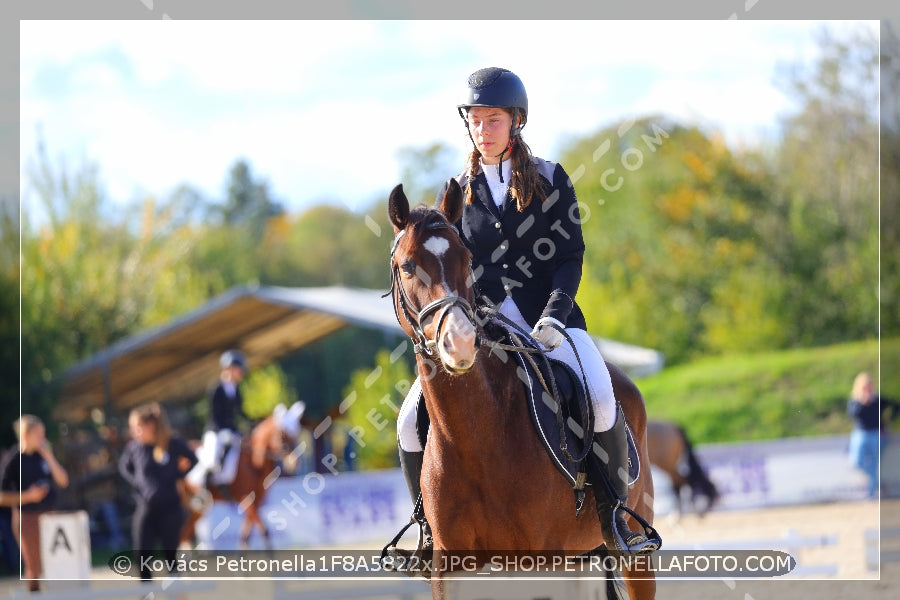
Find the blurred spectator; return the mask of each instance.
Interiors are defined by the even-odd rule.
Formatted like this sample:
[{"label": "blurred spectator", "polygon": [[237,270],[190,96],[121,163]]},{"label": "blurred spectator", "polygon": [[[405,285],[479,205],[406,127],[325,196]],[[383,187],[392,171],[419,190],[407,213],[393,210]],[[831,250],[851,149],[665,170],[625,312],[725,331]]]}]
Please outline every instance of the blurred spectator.
[{"label": "blurred spectator", "polygon": [[[126,446],[119,460],[119,473],[131,484],[136,507],[132,523],[132,535],[136,563],[143,564],[141,557],[152,555],[158,541],[167,561],[174,562],[184,517],[178,486],[183,477],[197,462],[197,458],[182,438],[173,435],[165,414],[159,404],[153,403],[134,408],[129,417],[129,428],[132,438]],[[141,579],[151,579],[151,571],[141,568]]]},{"label": "blurred spectator", "polygon": [[[18,575],[19,571],[19,548],[11,526],[12,514],[11,506],[0,506],[0,552],[2,552],[2,566],[12,574]],[[9,450],[3,450],[0,454],[0,465],[5,465],[8,455],[13,452]]]},{"label": "blurred spectator", "polygon": [[[888,434],[887,424],[900,412],[900,404],[890,398],[882,398],[875,392],[873,382],[868,372],[861,372],[855,378],[848,403],[847,413],[855,422],[850,437],[849,451],[851,463],[865,473],[868,478],[867,497],[871,499],[877,498],[879,485],[879,468],[880,456],[887,444]],[[884,414],[889,410],[889,418]]]},{"label": "blurred spectator", "polygon": [[12,528],[20,547],[24,566],[24,578],[30,591],[37,591],[41,588],[39,580],[42,570],[40,546],[39,519],[41,514],[53,508],[57,495],[54,485],[65,489],[68,485],[68,475],[53,454],[45,435],[45,427],[37,416],[25,414],[13,424],[20,442],[9,453],[0,470],[0,506],[12,506]]}]

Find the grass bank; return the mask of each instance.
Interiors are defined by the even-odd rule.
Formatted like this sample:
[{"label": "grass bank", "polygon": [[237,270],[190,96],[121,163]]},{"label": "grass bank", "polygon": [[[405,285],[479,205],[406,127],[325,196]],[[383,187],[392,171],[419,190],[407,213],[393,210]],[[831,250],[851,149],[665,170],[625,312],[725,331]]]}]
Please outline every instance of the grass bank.
[{"label": "grass bank", "polygon": [[[876,379],[879,373],[878,340],[872,340],[831,346],[704,359],[690,364],[667,368],[653,376],[636,380],[644,395],[649,418],[677,422],[685,428],[692,441],[697,443],[804,436],[849,432],[852,424],[845,412],[852,381],[858,372],[868,370]],[[881,340],[881,394],[900,401],[900,338]]]}]

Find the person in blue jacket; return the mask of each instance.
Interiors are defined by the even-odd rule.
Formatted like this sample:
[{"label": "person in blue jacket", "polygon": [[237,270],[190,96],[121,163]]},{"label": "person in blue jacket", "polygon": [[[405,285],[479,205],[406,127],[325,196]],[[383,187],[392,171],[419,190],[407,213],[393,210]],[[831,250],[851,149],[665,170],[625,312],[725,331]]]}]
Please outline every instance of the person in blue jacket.
[{"label": "person in blue jacket", "polygon": [[129,429],[132,439],[127,443],[119,460],[119,473],[132,486],[135,510],[132,522],[132,535],[136,562],[139,566],[142,579],[152,579],[152,574],[141,559],[151,555],[156,547],[160,546],[166,560],[174,561],[185,516],[179,487],[185,475],[197,462],[196,456],[183,439],[174,435],[162,407],[157,402],[133,408],[129,416]]},{"label": "person in blue jacket", "polygon": [[900,405],[894,400],[882,397],[876,393],[871,376],[866,372],[861,372],[855,377],[847,407],[847,413],[854,421],[854,426],[850,436],[849,452],[851,464],[866,474],[868,480],[867,497],[871,499],[877,498],[879,485],[879,471],[880,457],[888,441],[888,424],[900,411]]},{"label": "person in blue jacket", "polygon": [[[605,462],[594,452],[590,452],[587,467],[588,480],[594,482],[598,516],[606,534],[614,525],[627,547],[619,550],[629,554],[653,552],[659,543],[629,529],[622,510],[614,510],[618,499],[627,500],[628,481],[619,474],[629,472],[624,418],[614,396],[609,371],[592,338],[587,333],[584,315],[575,300],[581,278],[584,247],[579,207],[572,182],[562,165],[533,156],[521,134],[529,116],[526,89],[518,76],[505,68],[489,67],[470,74],[464,100],[456,108],[466,127],[472,146],[463,172],[456,177],[465,197],[463,215],[455,225],[471,254],[477,301],[491,305],[532,335],[548,351],[548,355],[579,370],[573,347],[564,342],[563,330],[572,338],[585,370],[592,398],[595,420],[594,440],[609,454]],[[423,450],[415,427],[420,386],[414,383],[397,417],[401,464],[413,499],[419,495]],[[609,478],[619,499],[601,492],[607,488],[599,482],[605,476]],[[438,203],[443,197],[449,182],[438,192]]]}]

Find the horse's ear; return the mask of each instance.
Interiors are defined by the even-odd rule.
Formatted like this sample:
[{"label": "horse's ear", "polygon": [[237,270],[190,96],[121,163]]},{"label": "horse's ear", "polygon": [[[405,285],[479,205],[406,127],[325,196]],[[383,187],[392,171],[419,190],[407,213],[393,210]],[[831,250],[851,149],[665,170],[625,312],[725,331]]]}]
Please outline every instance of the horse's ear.
[{"label": "horse's ear", "polygon": [[389,197],[389,204],[388,208],[389,218],[395,229],[395,233],[405,229],[408,222],[409,214],[409,203],[400,183],[392,191]]},{"label": "horse's ear", "polygon": [[455,223],[461,218],[463,209],[463,198],[462,191],[459,184],[455,178],[448,179],[448,186],[440,205],[440,209],[445,215],[450,223]]}]

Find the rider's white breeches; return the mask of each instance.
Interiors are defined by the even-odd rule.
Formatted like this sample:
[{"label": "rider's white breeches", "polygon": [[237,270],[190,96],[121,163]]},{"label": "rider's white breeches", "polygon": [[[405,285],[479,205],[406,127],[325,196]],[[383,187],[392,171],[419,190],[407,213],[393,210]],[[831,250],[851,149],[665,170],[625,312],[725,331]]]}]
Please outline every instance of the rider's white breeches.
[{"label": "rider's white breeches", "polygon": [[240,435],[227,429],[222,429],[217,432],[210,430],[205,431],[202,438],[202,445],[198,453],[198,460],[208,468],[217,471],[221,469],[223,465],[221,464],[222,458],[221,453],[226,445],[239,446],[241,439]]},{"label": "rider's white breeches", "polygon": [[[617,412],[610,375],[603,358],[593,340],[584,329],[567,328],[566,333],[572,338],[583,366],[590,391],[594,414],[594,431],[599,432],[608,430],[614,426]],[[398,414],[398,436],[400,448],[408,452],[419,452],[423,451],[417,432],[416,421],[416,408],[421,391],[421,387],[417,378],[408,392]],[[564,340],[560,346],[548,353],[549,357],[559,360],[572,368],[576,374],[581,373],[575,354],[568,342]],[[534,327],[527,323],[512,299],[507,297],[500,308],[500,312],[529,333]]]}]

